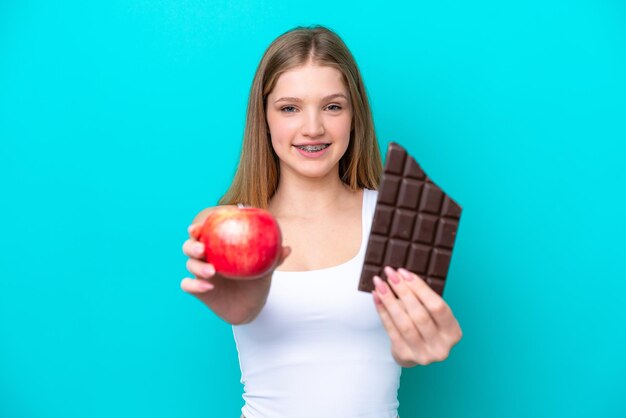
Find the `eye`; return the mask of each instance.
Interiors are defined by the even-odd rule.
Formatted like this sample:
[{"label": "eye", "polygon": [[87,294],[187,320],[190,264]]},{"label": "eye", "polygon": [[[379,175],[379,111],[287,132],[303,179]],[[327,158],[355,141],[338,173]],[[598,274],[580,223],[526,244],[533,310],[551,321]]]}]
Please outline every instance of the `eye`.
[{"label": "eye", "polygon": [[280,109],[282,113],[283,112],[287,113],[291,113],[295,112],[296,108],[293,106],[285,106]]},{"label": "eye", "polygon": [[342,109],[342,107],[340,105],[336,104],[331,104],[327,106],[327,109],[333,111],[338,111]]}]

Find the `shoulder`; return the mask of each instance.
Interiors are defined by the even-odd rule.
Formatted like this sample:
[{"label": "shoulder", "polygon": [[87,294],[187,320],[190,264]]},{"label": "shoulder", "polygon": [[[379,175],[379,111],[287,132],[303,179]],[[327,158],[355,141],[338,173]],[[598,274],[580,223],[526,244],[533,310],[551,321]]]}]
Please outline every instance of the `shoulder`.
[{"label": "shoulder", "polygon": [[207,218],[210,213],[221,208],[230,207],[236,207],[236,205],[221,205],[219,206],[209,207],[202,210],[196,215],[192,222],[192,224],[204,223],[205,219]]},{"label": "shoulder", "polygon": [[372,198],[370,197],[376,198],[378,194],[378,191],[373,189],[364,188],[363,191],[363,192],[366,196],[367,197]]},{"label": "shoulder", "polygon": [[363,201],[365,205],[369,207],[377,205],[376,204],[376,203],[378,195],[378,191],[376,190],[364,188],[363,191]]}]

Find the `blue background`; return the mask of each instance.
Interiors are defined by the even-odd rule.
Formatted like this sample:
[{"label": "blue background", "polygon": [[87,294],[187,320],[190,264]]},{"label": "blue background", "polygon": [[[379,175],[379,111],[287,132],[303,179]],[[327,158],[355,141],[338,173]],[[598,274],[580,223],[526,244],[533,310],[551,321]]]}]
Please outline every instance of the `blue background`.
[{"label": "blue background", "polygon": [[383,2],[143,1],[59,2],[3,0],[0,5],[0,417],[237,417],[242,404],[237,357],[230,327],[178,287],[187,273],[181,248],[188,225],[200,209],[214,205],[229,184],[238,158],[248,91],[258,60],[271,40],[295,25],[321,23],[339,32],[354,53],[366,82],[383,151],[390,140],[406,145],[428,174],[465,208],[445,294],[465,333],[446,362],[404,370],[400,389],[401,417],[624,417],[626,377],[624,170],[626,127],[626,7],[623,1],[565,0],[494,1]]}]

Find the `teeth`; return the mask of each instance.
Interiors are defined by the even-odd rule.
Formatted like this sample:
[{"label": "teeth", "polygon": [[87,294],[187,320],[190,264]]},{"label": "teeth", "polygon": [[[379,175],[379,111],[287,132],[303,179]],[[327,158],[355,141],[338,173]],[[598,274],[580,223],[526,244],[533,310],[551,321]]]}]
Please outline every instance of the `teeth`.
[{"label": "teeth", "polygon": [[297,146],[298,148],[303,150],[307,152],[315,152],[320,151],[328,147],[330,145],[328,144],[321,144],[319,145],[309,145]]}]

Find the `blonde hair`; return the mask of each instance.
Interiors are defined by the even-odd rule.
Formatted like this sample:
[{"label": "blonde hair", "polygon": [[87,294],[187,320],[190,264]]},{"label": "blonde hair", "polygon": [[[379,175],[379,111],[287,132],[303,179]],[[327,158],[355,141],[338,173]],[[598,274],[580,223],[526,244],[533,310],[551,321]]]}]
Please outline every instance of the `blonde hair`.
[{"label": "blonde hair", "polygon": [[279,162],[271,144],[266,118],[266,97],[273,89],[280,75],[289,70],[304,65],[310,61],[317,65],[328,66],[338,69],[342,74],[349,92],[353,113],[352,128],[348,148],[339,163],[339,175],[342,181],[353,190],[360,188],[376,189],[379,184],[379,178],[382,171],[382,162],[369,103],[364,84],[354,58],[341,38],[331,30],[321,26],[297,27],[283,34],[273,41],[265,52],[257,68],[250,91],[242,150],[237,171],[228,192],[220,200],[219,204],[234,204],[241,203],[266,209],[278,186],[279,174]]}]

